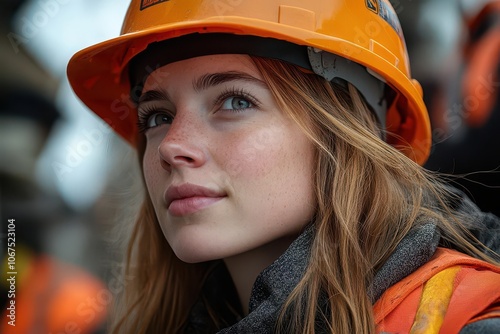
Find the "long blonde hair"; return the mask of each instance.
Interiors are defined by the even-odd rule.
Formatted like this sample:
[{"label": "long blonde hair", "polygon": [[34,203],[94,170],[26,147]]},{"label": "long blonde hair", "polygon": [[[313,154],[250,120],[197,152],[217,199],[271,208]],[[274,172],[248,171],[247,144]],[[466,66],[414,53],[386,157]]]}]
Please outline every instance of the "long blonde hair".
[{"label": "long blonde hair", "polygon": [[[315,232],[309,264],[304,276],[285,303],[276,327],[276,332],[291,333],[314,333],[317,319],[324,319],[330,333],[375,333],[375,328],[368,288],[374,274],[386,260],[406,234],[425,216],[434,220],[442,231],[445,240],[470,255],[492,261],[473,245],[474,239],[459,221],[466,218],[454,215],[445,202],[451,195],[438,179],[382,140],[383,132],[359,93],[351,86],[331,84],[314,74],[305,72],[294,65],[270,59],[252,57],[281,110],[295,120],[315,145],[317,162],[314,175],[317,210],[313,221]],[[183,333],[190,311],[202,294],[204,284],[215,263],[187,264],[177,259],[161,232],[150,200],[147,195],[130,240],[127,257],[126,275],[133,278],[126,286],[120,303],[122,308],[114,325],[113,333]],[[228,324],[207,299],[202,298],[211,320],[210,326],[214,331]],[[322,293],[328,296],[327,314],[317,307]]]}]

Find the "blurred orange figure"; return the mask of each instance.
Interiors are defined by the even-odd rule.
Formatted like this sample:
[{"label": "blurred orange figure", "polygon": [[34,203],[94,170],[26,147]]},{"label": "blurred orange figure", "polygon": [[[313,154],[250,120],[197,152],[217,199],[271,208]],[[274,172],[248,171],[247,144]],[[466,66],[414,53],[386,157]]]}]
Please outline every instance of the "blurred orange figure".
[{"label": "blurred orange figure", "polygon": [[[34,333],[55,334],[84,334],[97,333],[97,330],[103,327],[107,313],[107,308],[111,303],[111,294],[101,281],[78,267],[60,262],[49,256],[41,255],[28,260],[25,270],[17,272],[17,276],[10,276],[11,282],[15,283],[15,288],[9,292],[9,299],[2,313],[1,333],[22,334]],[[4,280],[8,285],[10,280]],[[22,253],[16,257],[20,258]]]}]

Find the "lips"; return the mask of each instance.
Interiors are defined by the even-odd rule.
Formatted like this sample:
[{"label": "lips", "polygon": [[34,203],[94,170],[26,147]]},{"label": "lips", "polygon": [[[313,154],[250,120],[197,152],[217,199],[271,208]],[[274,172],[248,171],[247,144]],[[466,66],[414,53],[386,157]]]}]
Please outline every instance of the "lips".
[{"label": "lips", "polygon": [[197,212],[219,201],[228,195],[225,192],[204,187],[188,183],[185,183],[178,186],[170,186],[165,193],[165,200],[169,213],[174,216],[181,216]]}]

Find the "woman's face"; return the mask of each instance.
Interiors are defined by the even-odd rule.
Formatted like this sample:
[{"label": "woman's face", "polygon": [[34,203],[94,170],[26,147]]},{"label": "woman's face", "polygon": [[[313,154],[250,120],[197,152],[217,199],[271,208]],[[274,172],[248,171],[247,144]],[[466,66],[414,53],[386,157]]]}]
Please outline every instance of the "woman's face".
[{"label": "woman's face", "polygon": [[269,247],[283,239],[296,236],[311,219],[314,210],[313,181],[313,146],[296,124],[280,110],[256,67],[247,55],[215,55],[194,58],[169,64],[156,70],[147,78],[139,104],[139,126],[144,129],[147,142],[143,162],[146,184],[161,228],[169,244],[180,259],[187,262],[198,262],[229,257],[251,251],[263,246]]}]

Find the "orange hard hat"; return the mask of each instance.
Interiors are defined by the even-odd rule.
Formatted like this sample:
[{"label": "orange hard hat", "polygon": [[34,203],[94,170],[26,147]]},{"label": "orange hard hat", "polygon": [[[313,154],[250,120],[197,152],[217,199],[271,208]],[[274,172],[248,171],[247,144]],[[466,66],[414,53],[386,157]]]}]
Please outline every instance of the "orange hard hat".
[{"label": "orange hard hat", "polygon": [[[121,36],[84,49],[73,56],[68,65],[68,78],[75,92],[83,102],[125,139],[135,146],[137,137],[136,108],[131,98],[136,82],[130,81],[131,66],[147,75],[156,68],[140,61],[141,56],[148,48],[162,50],[163,64],[200,55],[223,53],[243,53],[285,60],[310,69],[329,80],[333,80],[337,77],[351,83],[358,88],[377,115],[386,131],[386,140],[416,162],[423,164],[429,155],[431,143],[430,123],[419,83],[411,78],[407,50],[396,13],[387,0],[307,0],[132,0],[124,21]],[[295,61],[295,55],[286,56],[285,53],[295,53],[293,46],[298,46],[299,60]],[[290,46],[292,51],[281,51]]]}]

